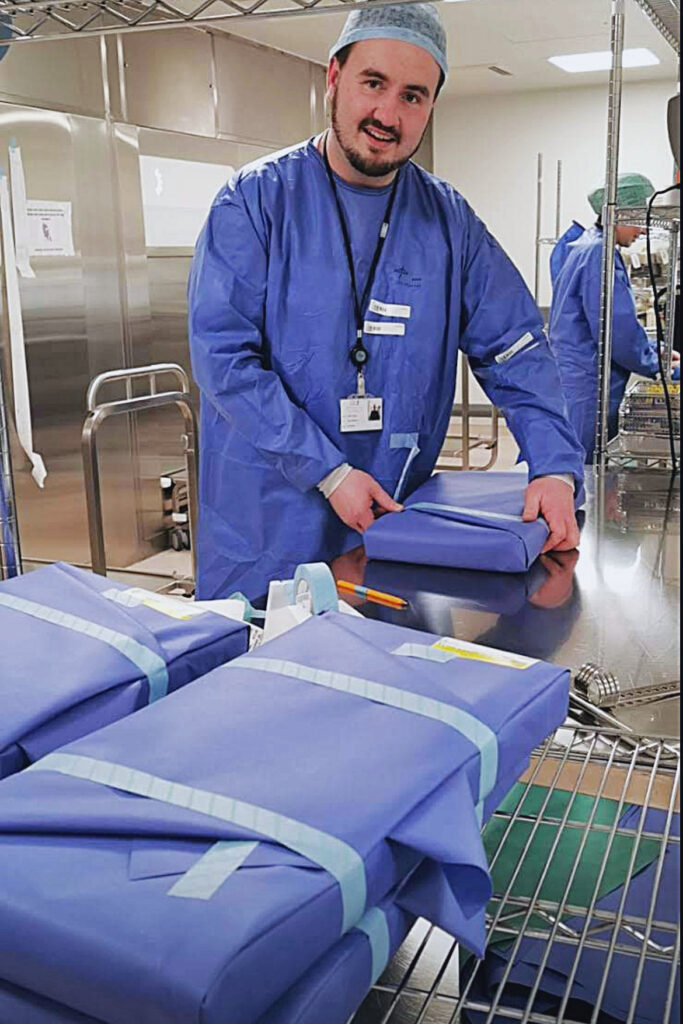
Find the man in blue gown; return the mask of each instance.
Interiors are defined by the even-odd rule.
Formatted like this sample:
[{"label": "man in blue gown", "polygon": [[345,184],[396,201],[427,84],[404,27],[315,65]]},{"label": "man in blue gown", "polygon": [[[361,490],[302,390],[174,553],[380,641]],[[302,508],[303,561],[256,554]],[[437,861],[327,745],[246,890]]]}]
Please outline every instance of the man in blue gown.
[{"label": "man in blue gown", "polygon": [[[600,217],[604,200],[604,188],[598,188],[587,197],[598,217],[598,222],[561,250],[558,257],[562,261],[554,281],[549,327],[550,342],[557,359],[569,417],[585,450],[587,463],[593,460],[596,431],[598,395],[598,348],[603,239]],[[657,351],[637,318],[635,299],[621,252],[615,248],[615,263],[612,350],[608,423],[608,438],[614,437],[618,429],[618,412],[631,372],[654,379],[660,370]],[[617,207],[644,206],[654,191],[652,183],[643,175],[627,173],[618,176]],[[616,229],[616,246],[629,247],[642,233],[642,228],[620,225]]]},{"label": "man in blue gown", "polygon": [[401,498],[430,476],[444,438],[452,409],[458,351],[462,348],[488,396],[503,412],[530,470],[524,518],[546,517],[551,529],[547,548],[570,549],[578,543],[573,496],[582,479],[583,451],[565,416],[557,370],[536,308],[520,274],[456,190],[409,161],[420,143],[447,70],[445,32],[434,4],[368,7],[352,12],[331,53],[327,84],[333,126],[323,135],[243,168],[218,194],[197,245],[189,289],[192,365],[202,396],[198,596],[212,599],[238,589],[253,599],[265,593],[269,580],[291,578],[297,563],[329,559],[354,545],[377,511],[399,511]]}]

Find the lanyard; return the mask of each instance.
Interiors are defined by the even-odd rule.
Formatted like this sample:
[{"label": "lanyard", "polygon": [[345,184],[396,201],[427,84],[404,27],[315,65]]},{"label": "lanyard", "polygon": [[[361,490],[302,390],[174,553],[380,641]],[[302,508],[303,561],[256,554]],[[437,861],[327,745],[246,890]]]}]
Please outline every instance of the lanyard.
[{"label": "lanyard", "polygon": [[359,375],[359,393],[364,393],[363,370],[369,358],[369,354],[363,343],[363,329],[364,311],[373,284],[376,271],[387,234],[397,189],[399,174],[395,176],[380,230],[363,294],[359,299],[358,295],[351,242],[347,224],[328,157],[326,136],[323,148],[323,153],[328,176],[335,200],[344,242],[354,307],[356,330],[355,341],[350,353],[350,358]]}]

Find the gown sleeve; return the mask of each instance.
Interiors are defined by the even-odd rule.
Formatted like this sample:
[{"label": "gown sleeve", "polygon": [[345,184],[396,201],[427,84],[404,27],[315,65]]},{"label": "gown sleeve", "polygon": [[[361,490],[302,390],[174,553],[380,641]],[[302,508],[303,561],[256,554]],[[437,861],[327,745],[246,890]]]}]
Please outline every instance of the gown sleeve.
[{"label": "gown sleeve", "polygon": [[[305,411],[290,398],[278,374],[269,368],[264,336],[265,302],[267,283],[267,246],[254,225],[238,187],[227,187],[215,203],[197,242],[188,288],[189,330],[193,373],[205,401],[209,402],[224,422],[224,431],[234,431],[248,442],[268,464],[277,469],[288,482],[303,492],[312,488],[345,459],[342,453]],[[203,438],[203,444],[211,444],[211,438]]]},{"label": "gown sleeve", "polygon": [[489,398],[502,413],[529,468],[529,479],[550,474],[572,473],[578,488],[583,480],[584,451],[567,417],[557,364],[548,344],[540,314],[521,276],[503,250],[469,208],[466,219],[466,240],[463,255],[462,309],[460,346],[468,357],[474,373]]}]

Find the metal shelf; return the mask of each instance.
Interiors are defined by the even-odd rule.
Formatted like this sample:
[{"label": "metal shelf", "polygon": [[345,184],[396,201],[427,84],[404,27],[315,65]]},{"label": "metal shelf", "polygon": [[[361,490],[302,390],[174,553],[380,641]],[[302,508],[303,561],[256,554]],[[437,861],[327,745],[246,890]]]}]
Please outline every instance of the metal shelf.
[{"label": "metal shelf", "polygon": [[[369,0],[81,0],[75,3],[56,3],[52,0],[38,0],[32,3],[19,3],[14,0],[0,0],[0,16],[11,35],[2,43],[15,43],[77,36],[88,36],[200,25],[209,26],[224,23],[232,19],[249,20],[304,15],[312,11],[319,13],[343,11],[366,6]],[[412,2],[412,0],[371,0],[378,4]]]},{"label": "metal shelf", "polygon": [[[487,843],[495,890],[487,911],[487,941],[505,949],[500,960],[464,961],[460,947],[451,937],[420,920],[349,1024],[464,1024],[473,1010],[476,1021],[522,1021],[526,1024],[571,1024],[600,1019],[616,989],[630,1014],[647,1006],[654,967],[661,985],[661,1024],[673,1024],[673,1002],[680,955],[680,936],[675,897],[667,904],[665,885],[680,843],[675,823],[678,815],[680,746],[658,740],[631,739],[627,745],[616,730],[571,726],[559,730],[535,754],[522,784],[528,788],[494,814],[495,841]],[[640,868],[636,858],[644,842],[653,844],[651,866],[652,892],[646,906],[629,897]],[[602,987],[585,1007],[586,956],[603,961]],[[602,880],[616,863],[622,869],[622,884],[613,900],[602,899]],[[565,986],[548,999],[543,995],[557,955],[564,962]],[[599,820],[599,799],[607,796],[615,810],[613,817]],[[533,797],[541,806],[529,813],[526,800],[531,786],[545,787]],[[586,815],[572,813],[575,796],[589,797]],[[584,890],[575,884],[587,870],[591,880]]]},{"label": "metal shelf", "polygon": [[[671,231],[678,231],[680,227],[680,207],[660,207],[653,205],[650,221],[650,227]],[[624,207],[617,210],[617,224],[646,228],[647,224],[647,207]]]}]

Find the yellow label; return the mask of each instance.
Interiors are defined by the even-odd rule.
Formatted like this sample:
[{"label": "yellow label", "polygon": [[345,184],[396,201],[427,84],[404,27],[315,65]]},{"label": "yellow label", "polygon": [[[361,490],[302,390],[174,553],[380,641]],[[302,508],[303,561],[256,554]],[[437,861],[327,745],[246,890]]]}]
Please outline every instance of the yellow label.
[{"label": "yellow label", "polygon": [[448,652],[462,658],[479,661],[519,670],[524,670],[535,664],[537,660],[522,656],[452,638],[443,638],[432,645],[436,649]]}]

